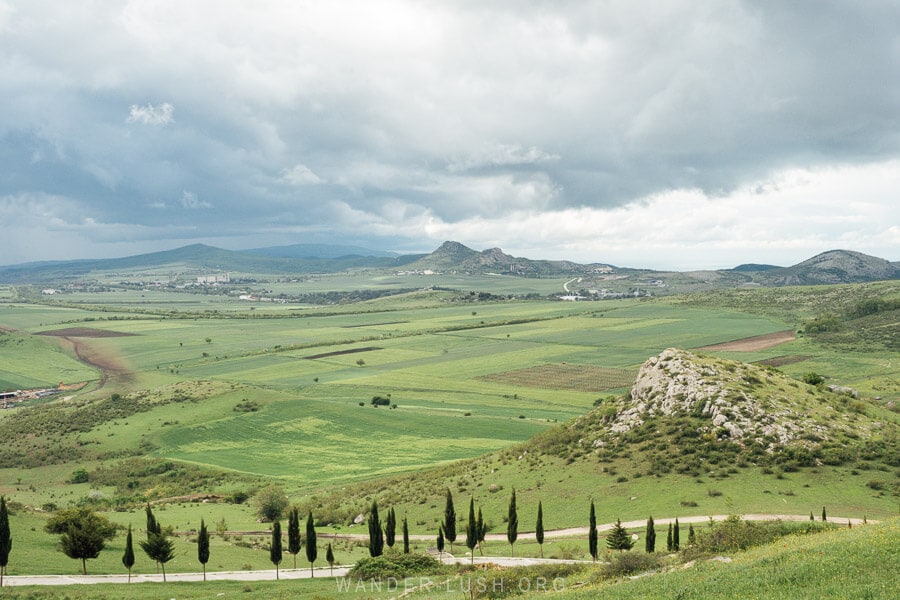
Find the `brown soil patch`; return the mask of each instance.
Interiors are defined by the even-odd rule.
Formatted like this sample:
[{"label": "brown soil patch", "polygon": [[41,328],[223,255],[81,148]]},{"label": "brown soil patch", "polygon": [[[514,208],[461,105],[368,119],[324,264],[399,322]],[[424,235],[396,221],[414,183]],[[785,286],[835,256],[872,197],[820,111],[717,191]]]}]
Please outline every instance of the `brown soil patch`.
[{"label": "brown soil patch", "polygon": [[357,353],[375,351],[384,349],[380,347],[362,347],[364,348],[359,348],[337,351],[306,356],[302,358],[309,360],[338,356]]},{"label": "brown soil patch", "polygon": [[370,327],[383,326],[408,323],[410,321],[388,321],[390,322],[369,323],[352,325],[347,325],[341,327],[345,328],[353,328]]},{"label": "brown soil patch", "polygon": [[9,333],[13,333],[17,331],[15,328],[10,327],[0,324],[0,332]]},{"label": "brown soil patch", "polygon": [[63,346],[71,349],[79,361],[100,370],[101,378],[98,385],[98,390],[110,382],[118,384],[129,384],[135,382],[135,375],[120,358],[96,348],[92,348],[85,343],[63,335],[59,340]]},{"label": "brown soil patch", "polygon": [[764,365],[762,366],[779,367],[805,361],[811,358],[810,356],[798,355],[782,355],[758,361],[754,364]]},{"label": "brown soil patch", "polygon": [[634,383],[636,372],[632,370],[611,368],[588,365],[563,364],[549,364],[477,377],[481,380],[520,386],[559,390],[560,389],[587,392],[598,392],[630,386]]},{"label": "brown soil patch", "polygon": [[101,338],[121,337],[134,336],[139,334],[83,327],[76,327],[74,328],[67,328],[54,330],[50,330],[34,333],[38,335],[64,337]]},{"label": "brown soil patch", "polygon": [[763,350],[771,348],[783,343],[795,340],[795,333],[792,329],[763,335],[745,338],[708,346],[701,347],[695,349],[702,351],[730,351],[747,352]]}]

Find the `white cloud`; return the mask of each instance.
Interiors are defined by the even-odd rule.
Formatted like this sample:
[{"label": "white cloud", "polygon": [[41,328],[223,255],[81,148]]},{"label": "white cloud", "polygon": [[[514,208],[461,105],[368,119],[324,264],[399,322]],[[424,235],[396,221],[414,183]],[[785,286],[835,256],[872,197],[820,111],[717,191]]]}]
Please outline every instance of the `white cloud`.
[{"label": "white cloud", "polygon": [[174,122],[174,113],[175,107],[171,104],[167,102],[157,106],[149,103],[145,106],[131,105],[127,122],[132,123],[138,123],[146,125],[166,125]]},{"label": "white cloud", "polygon": [[325,183],[322,179],[306,166],[302,164],[298,164],[290,169],[286,169],[282,174],[282,179],[287,182],[293,185],[298,186],[315,185]]},{"label": "white cloud", "polygon": [[212,208],[213,205],[205,201],[201,201],[196,193],[188,191],[183,191],[180,202],[182,207],[189,210],[206,209]]},{"label": "white cloud", "polygon": [[485,167],[497,167],[521,165],[532,165],[548,161],[559,160],[559,156],[543,151],[535,146],[523,147],[517,144],[495,144],[485,146],[468,155],[452,159],[448,167],[449,172],[456,172]]}]

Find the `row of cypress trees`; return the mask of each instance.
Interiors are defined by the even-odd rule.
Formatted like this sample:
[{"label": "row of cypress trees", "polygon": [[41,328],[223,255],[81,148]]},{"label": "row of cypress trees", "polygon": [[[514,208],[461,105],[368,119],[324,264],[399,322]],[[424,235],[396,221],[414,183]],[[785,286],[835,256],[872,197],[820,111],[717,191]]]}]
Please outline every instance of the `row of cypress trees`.
[{"label": "row of cypress trees", "polygon": [[[372,557],[381,556],[386,538],[389,546],[393,546],[395,524],[394,509],[391,508],[383,530],[378,512],[377,501],[373,501],[367,522],[369,533],[369,552]],[[451,491],[447,489],[443,521],[439,525],[436,540],[436,546],[439,553],[443,553],[445,544],[449,542],[451,554],[457,537],[457,519]],[[472,562],[474,562],[474,551],[476,547],[480,549],[487,532],[487,527],[480,507],[475,511],[474,498],[470,498],[465,543],[470,552]],[[510,545],[511,556],[514,556],[514,545],[518,537],[518,509],[515,488],[510,497],[506,522],[507,526],[507,540]],[[609,549],[624,550],[631,549],[633,542],[618,519],[607,539],[607,545]],[[595,507],[593,499],[590,504],[588,541],[590,554],[595,561],[598,556],[598,536]],[[540,549],[540,556],[543,557],[544,528],[542,501],[538,502],[535,537]],[[404,553],[409,553],[408,526],[404,517],[403,526]],[[652,548],[655,538],[651,517],[648,523],[648,535],[651,535],[648,548]],[[678,535],[676,522],[676,539]]]}]

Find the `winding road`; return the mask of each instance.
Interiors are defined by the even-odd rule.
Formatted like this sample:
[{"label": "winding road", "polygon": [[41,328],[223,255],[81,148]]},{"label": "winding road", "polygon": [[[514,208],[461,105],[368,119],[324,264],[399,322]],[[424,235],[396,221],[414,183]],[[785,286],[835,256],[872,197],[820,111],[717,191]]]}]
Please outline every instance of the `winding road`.
[{"label": "winding road", "polygon": [[[4,585],[15,586],[53,586],[83,584],[128,583],[128,574],[110,575],[29,575],[4,577]],[[507,567],[514,566],[587,562],[575,560],[545,559],[530,557],[504,557],[476,556],[473,561],[477,564],[494,564]],[[207,571],[206,578],[210,581],[250,581],[273,580],[277,577],[274,569],[249,571]],[[336,567],[332,570],[328,567],[317,567],[312,575],[309,568],[283,569],[279,571],[279,579],[302,579],[312,577],[346,577],[352,565]],[[810,515],[767,514],[747,514],[740,517],[747,521],[808,521]],[[583,536],[587,536],[588,526],[546,531],[544,539],[556,539]],[[727,519],[729,515],[693,516],[678,518],[679,524],[706,523],[710,520],[719,521]],[[203,581],[203,574],[198,572],[188,573],[168,573],[166,577],[167,582],[186,581]],[[150,582],[162,582],[162,575],[152,574],[132,574],[131,583]],[[829,521],[839,525],[862,525],[863,519],[838,516],[829,517]],[[367,539],[367,534],[319,534],[319,538]],[[470,562],[467,556],[457,557],[444,553],[442,563]],[[630,529],[644,527],[646,520],[622,522],[622,526]],[[674,523],[675,518],[654,519],[655,526]],[[489,534],[485,539],[493,541],[506,540],[505,534]],[[597,525],[599,533],[614,528],[615,522]],[[519,540],[534,540],[534,532],[519,533]],[[414,535],[410,539],[422,541],[432,540],[434,536]]]}]

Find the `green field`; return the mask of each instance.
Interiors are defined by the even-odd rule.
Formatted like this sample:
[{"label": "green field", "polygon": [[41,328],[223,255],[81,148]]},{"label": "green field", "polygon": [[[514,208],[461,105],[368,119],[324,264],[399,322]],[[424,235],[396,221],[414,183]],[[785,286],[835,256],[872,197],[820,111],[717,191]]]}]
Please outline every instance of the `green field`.
[{"label": "green field", "polygon": [[[9,288],[0,292],[0,389],[23,389],[89,382],[83,390],[65,394],[66,400],[0,412],[0,429],[9,440],[0,474],[0,494],[26,506],[67,506],[86,501],[102,508],[154,500],[165,506],[165,521],[183,530],[224,518],[240,530],[256,530],[252,506],[218,503],[201,506],[163,500],[186,492],[184,482],[126,476],[118,483],[67,484],[75,469],[113,469],[124,460],[183,463],[220,474],[207,492],[253,491],[273,480],[283,484],[291,499],[340,529],[377,499],[408,517],[413,534],[435,534],[444,493],[449,487],[462,505],[473,495],[495,531],[501,531],[510,489],[519,491],[522,531],[531,529],[537,502],[542,501],[549,529],[584,525],[587,502],[597,498],[601,520],[756,512],[804,514],[822,507],[853,517],[896,515],[896,470],[875,459],[790,473],[717,468],[696,477],[647,474],[637,457],[624,456],[610,462],[526,452],[529,439],[589,411],[597,401],[626,393],[641,363],[668,347],[695,348],[804,327],[806,321],[847,299],[897,295],[894,284],[721,292],[697,296],[576,303],[510,299],[479,302],[467,293],[426,290],[361,303],[320,306],[280,304],[252,305],[225,296],[139,290],[72,293],[40,303],[25,303]],[[889,348],[854,348],[802,334],[777,346],[747,351],[709,351],[710,355],[748,362],[788,359],[779,370],[798,379],[812,370],[825,376],[828,383],[859,389],[858,410],[897,423],[891,404],[900,400],[898,355]],[[15,573],[41,571],[21,560],[19,547],[32,546],[36,563],[59,573],[76,566],[53,550],[54,539],[39,530],[45,515],[23,511],[19,527],[31,531],[17,547]],[[361,278],[345,274],[282,284],[287,294],[303,289],[358,289]],[[222,568],[263,561],[242,555],[247,548],[224,544],[221,553],[235,553]],[[517,280],[503,277],[494,292],[513,295],[525,290]],[[29,413],[40,435],[25,435],[14,426]],[[46,333],[68,328],[85,328],[67,342]],[[97,562],[97,571],[115,571],[115,550]],[[404,281],[389,278],[365,280],[365,286],[404,285]],[[459,283],[462,289],[482,289],[491,277]],[[139,512],[112,513],[121,524],[140,518]],[[861,340],[869,330],[847,327]],[[375,396],[387,399],[386,406],[372,406]],[[561,281],[540,282],[540,286],[561,287]],[[178,556],[191,554],[187,540]],[[872,326],[896,327],[883,319]],[[172,568],[190,570],[189,560]],[[525,554],[538,550],[523,543]]]}]

